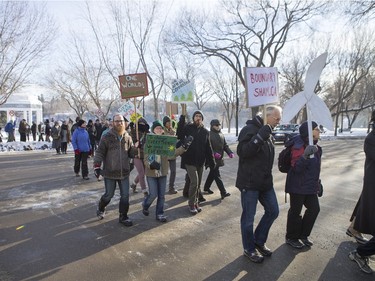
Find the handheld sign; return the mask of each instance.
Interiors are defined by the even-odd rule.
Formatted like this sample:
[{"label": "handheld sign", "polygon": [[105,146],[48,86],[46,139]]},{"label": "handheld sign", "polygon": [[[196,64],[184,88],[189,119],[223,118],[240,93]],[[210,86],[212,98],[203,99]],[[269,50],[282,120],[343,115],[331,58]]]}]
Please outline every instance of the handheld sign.
[{"label": "handheld sign", "polygon": [[161,155],[165,156],[172,157],[175,155],[175,150],[177,139],[177,137],[175,136],[160,135],[148,134],[146,140],[145,146],[144,149],[146,154],[152,154]]},{"label": "handheld sign", "polygon": [[278,103],[279,98],[278,79],[278,75],[277,68],[273,67],[251,67],[249,68],[245,68],[247,107],[251,107],[268,104]]}]

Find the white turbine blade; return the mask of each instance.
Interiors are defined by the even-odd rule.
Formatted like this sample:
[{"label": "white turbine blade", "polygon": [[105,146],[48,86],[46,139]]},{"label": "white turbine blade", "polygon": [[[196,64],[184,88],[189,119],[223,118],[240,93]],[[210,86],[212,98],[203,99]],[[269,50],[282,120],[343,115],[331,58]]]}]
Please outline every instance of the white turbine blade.
[{"label": "white turbine blade", "polygon": [[311,110],[311,116],[312,120],[322,125],[328,129],[333,131],[333,123],[330,111],[324,102],[321,98],[314,94],[310,99],[308,102],[308,105]]},{"label": "white turbine blade", "polygon": [[324,53],[318,57],[312,62],[307,71],[305,79],[304,90],[307,99],[308,97],[314,94],[314,90],[319,80],[319,78],[323,69],[325,65],[328,54]]},{"label": "white turbine blade", "polygon": [[304,92],[299,92],[287,101],[283,108],[282,119],[281,123],[284,124],[289,123],[292,118],[294,118],[306,103],[307,101],[305,97]]}]

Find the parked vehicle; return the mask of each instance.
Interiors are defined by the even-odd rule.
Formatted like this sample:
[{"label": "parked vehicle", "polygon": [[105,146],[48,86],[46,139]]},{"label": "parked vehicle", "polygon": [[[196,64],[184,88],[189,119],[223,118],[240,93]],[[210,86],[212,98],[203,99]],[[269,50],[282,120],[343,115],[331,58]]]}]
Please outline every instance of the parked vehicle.
[{"label": "parked vehicle", "polygon": [[299,134],[299,125],[297,124],[283,124],[276,126],[272,133],[274,140],[274,142],[279,142],[286,143],[289,139],[298,134]]}]

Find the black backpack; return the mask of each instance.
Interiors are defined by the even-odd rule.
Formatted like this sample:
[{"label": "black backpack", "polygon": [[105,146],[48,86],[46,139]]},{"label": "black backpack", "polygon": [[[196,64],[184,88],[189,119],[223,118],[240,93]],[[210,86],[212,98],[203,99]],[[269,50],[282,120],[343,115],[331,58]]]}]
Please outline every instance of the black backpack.
[{"label": "black backpack", "polygon": [[280,172],[284,173],[288,173],[291,167],[292,151],[292,147],[293,143],[291,143],[283,149],[279,154],[278,161],[278,167]]}]

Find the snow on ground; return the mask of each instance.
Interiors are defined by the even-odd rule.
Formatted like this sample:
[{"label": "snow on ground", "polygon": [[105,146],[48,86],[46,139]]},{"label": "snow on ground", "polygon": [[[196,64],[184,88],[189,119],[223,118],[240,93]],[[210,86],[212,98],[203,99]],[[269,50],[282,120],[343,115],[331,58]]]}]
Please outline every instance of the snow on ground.
[{"label": "snow on ground", "polygon": [[[19,142],[19,135],[16,135],[16,141],[7,143],[7,134],[3,132],[3,141],[0,145],[0,152],[30,151],[35,150],[52,150],[52,142],[41,142],[35,141]],[[349,131],[345,131],[341,133],[338,133],[335,138],[333,131],[326,131],[323,133],[321,133],[321,139],[326,140],[338,139],[343,138],[364,138],[367,134],[367,128],[353,128],[351,132]],[[236,129],[231,127],[231,131],[229,134],[227,128],[223,128],[222,131],[224,133],[226,140],[228,144],[233,144],[237,142]],[[68,151],[72,151],[72,147],[70,143],[68,146]],[[240,132],[240,129],[237,131]]]}]

